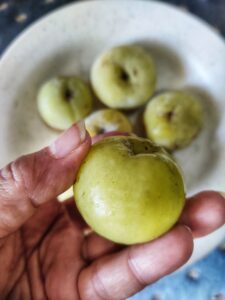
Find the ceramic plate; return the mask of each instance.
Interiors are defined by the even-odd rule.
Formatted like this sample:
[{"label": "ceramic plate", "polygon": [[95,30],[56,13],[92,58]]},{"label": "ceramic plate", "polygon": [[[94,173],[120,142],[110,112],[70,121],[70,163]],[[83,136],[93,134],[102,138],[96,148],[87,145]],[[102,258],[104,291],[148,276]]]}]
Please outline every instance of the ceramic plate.
[{"label": "ceramic plate", "polygon": [[[222,39],[209,26],[192,16],[168,5],[152,1],[90,1],[70,5],[58,10],[43,18],[19,36],[2,57],[0,63],[0,166],[22,154],[34,151],[50,143],[58,134],[45,126],[38,116],[36,105],[36,96],[39,86],[49,78],[59,74],[65,75],[76,74],[88,80],[90,68],[96,56],[104,50],[116,45],[127,44],[139,44],[151,52],[155,60],[158,74],[157,90],[183,88],[194,91],[200,95],[205,111],[205,125],[203,131],[189,147],[175,154],[183,169],[188,195],[203,189],[225,190],[225,46]],[[192,261],[200,258],[214,248],[225,236],[225,227],[209,236],[196,241]]]}]

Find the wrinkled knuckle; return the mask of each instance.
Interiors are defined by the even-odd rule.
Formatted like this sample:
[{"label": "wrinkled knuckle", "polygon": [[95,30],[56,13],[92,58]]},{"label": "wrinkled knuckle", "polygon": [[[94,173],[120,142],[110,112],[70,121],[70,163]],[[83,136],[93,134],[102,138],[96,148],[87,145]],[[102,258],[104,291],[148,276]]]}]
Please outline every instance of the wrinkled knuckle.
[{"label": "wrinkled knuckle", "polygon": [[94,291],[95,297],[94,299],[104,300],[109,299],[113,299],[111,295],[108,292],[108,290],[105,284],[105,280],[104,279],[101,275],[101,273],[99,270],[99,266],[97,262],[95,265],[95,268],[93,274],[94,274],[91,281],[92,289]]},{"label": "wrinkled knuckle", "polygon": [[98,272],[98,262],[95,262],[91,267],[91,269],[83,270],[80,275],[78,281],[78,285],[77,283],[80,299],[83,300],[87,300],[91,299],[96,300],[107,300],[112,299],[108,294],[103,282],[102,281],[101,277]]},{"label": "wrinkled knuckle", "polygon": [[31,171],[33,167],[29,165],[29,173],[27,166],[23,164],[23,157],[13,162],[12,162],[2,169],[1,168],[0,175],[0,197],[3,198],[9,199],[10,198],[11,200],[15,198],[15,202],[18,198],[23,199],[29,199],[32,206],[36,208],[37,207],[36,202],[33,196],[30,192],[31,188],[29,185],[30,180],[31,182],[32,175]]},{"label": "wrinkled knuckle", "polygon": [[141,275],[142,273],[139,266],[135,263],[135,261],[133,251],[133,247],[130,247],[128,251],[127,258],[127,262],[128,270],[132,277],[135,281],[139,289],[143,289],[147,284],[144,279],[143,279]]},{"label": "wrinkled knuckle", "polygon": [[23,180],[22,175],[19,170],[17,166],[17,162],[16,161],[9,164],[2,169],[1,168],[0,175],[0,183],[1,191],[11,192],[9,191],[16,188],[19,189],[22,187],[23,183]]}]

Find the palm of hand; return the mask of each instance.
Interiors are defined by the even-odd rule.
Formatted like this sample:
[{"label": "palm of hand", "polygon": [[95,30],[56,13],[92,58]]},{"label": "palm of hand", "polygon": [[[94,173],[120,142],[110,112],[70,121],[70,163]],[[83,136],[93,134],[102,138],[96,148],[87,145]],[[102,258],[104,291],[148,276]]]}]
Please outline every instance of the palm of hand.
[{"label": "palm of hand", "polygon": [[82,255],[82,247],[84,240],[83,225],[78,218],[72,222],[69,217],[65,205],[61,204],[56,201],[52,201],[40,208],[34,216],[19,230],[2,241],[2,246],[0,250],[1,278],[0,283],[1,299],[61,299],[79,299],[79,291],[77,285],[80,272],[88,264]]}]

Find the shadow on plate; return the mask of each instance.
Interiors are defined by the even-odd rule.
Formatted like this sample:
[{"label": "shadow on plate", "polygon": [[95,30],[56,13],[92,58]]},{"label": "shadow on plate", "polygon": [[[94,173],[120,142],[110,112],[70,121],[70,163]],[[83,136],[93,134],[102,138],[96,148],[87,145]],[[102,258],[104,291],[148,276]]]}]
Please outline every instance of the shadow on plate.
[{"label": "shadow on plate", "polygon": [[165,89],[178,88],[182,86],[184,82],[185,73],[185,69],[182,61],[178,54],[174,50],[170,48],[166,45],[162,43],[145,41],[139,41],[135,44],[139,45],[148,51],[152,56],[155,63],[157,74],[157,86],[156,88],[157,92]]},{"label": "shadow on plate", "polygon": [[[157,79],[156,89],[149,101],[155,96],[160,93],[168,90],[181,88],[183,86],[185,79],[185,70],[181,59],[175,51],[162,43],[151,41],[153,42],[146,41],[142,41],[138,41],[132,44],[137,45],[143,47],[146,51],[150,53],[153,58],[156,67]],[[145,108],[147,104],[144,105],[137,110],[127,113],[131,120],[134,127],[134,133],[145,138],[146,134],[143,121],[143,115]]]},{"label": "shadow on plate", "polygon": [[183,89],[189,91],[198,96],[202,104],[204,112],[204,122],[202,130],[193,142],[188,147],[181,150],[175,152],[174,155],[178,162],[182,167],[187,188],[189,190],[197,187],[200,182],[204,182],[217,165],[219,146],[216,137],[216,132],[219,124],[220,118],[219,112],[216,105],[216,102],[210,94],[206,91],[198,87],[193,86],[189,86]]},{"label": "shadow on plate", "polygon": [[45,125],[39,116],[37,109],[37,105],[36,100],[38,91],[41,85],[47,80],[55,76],[62,75],[66,76],[71,75],[78,75],[85,80],[88,80],[89,74],[86,67],[84,59],[78,60],[74,58],[82,56],[82,47],[80,47],[75,49],[71,48],[61,50],[59,49],[54,53],[42,60],[31,69],[28,74],[23,80],[21,85],[17,87],[17,92],[13,100],[14,106],[10,112],[8,128],[9,132],[8,148],[11,153],[10,157],[16,157],[19,155],[35,151],[52,142],[60,132],[52,129]]}]

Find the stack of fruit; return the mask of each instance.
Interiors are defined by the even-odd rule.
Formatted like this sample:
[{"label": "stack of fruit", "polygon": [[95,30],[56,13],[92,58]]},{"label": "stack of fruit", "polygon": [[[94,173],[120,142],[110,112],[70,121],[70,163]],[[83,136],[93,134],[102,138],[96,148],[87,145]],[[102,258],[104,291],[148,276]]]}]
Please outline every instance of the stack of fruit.
[{"label": "stack of fruit", "polygon": [[[91,82],[92,90],[84,81],[77,77],[61,77],[53,79],[43,85],[38,96],[38,109],[44,121],[50,126],[56,129],[62,130],[66,129],[74,123],[84,118],[87,129],[92,136],[112,131],[116,131],[129,133],[133,132],[132,125],[128,117],[129,112],[141,107],[140,111],[143,115],[145,131],[148,139],[135,136],[119,136],[106,138],[93,146],[80,169],[74,188],[75,197],[78,208],[86,221],[99,234],[113,241],[125,244],[139,243],[151,240],[161,235],[170,229],[176,222],[184,206],[185,200],[184,186],[180,170],[171,155],[165,149],[172,151],[188,145],[202,128],[203,114],[198,97],[184,91],[168,91],[155,94],[156,82],[156,72],[153,60],[149,53],[137,46],[120,46],[107,51],[98,58],[93,65],[91,72]],[[94,94],[105,107],[92,113]]]}]

